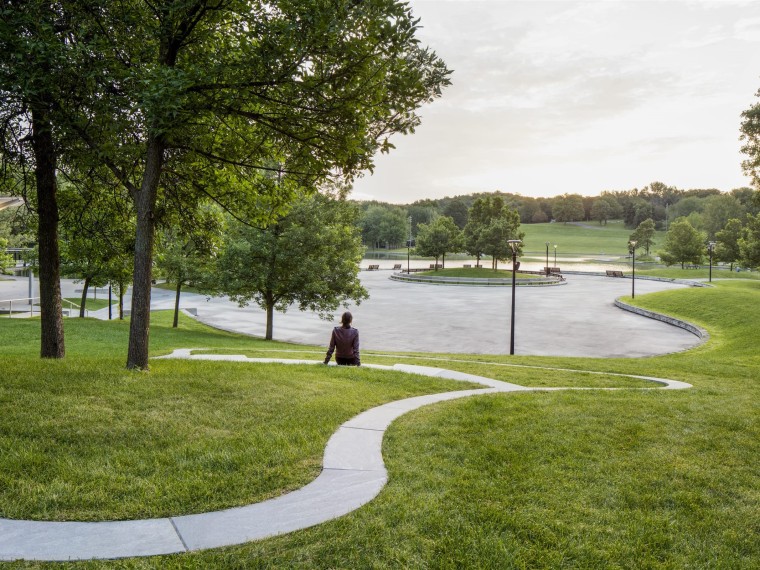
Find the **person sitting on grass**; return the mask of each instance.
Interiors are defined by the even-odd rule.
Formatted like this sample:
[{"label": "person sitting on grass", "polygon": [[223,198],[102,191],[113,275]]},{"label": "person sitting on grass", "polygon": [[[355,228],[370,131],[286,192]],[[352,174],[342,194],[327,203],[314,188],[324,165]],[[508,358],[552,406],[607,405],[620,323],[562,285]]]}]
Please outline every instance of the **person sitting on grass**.
[{"label": "person sitting on grass", "polygon": [[328,364],[334,352],[337,349],[335,356],[336,363],[339,365],[360,366],[359,337],[359,333],[357,329],[351,327],[352,319],[352,314],[346,310],[341,317],[342,326],[333,328],[329,347],[323,364]]}]

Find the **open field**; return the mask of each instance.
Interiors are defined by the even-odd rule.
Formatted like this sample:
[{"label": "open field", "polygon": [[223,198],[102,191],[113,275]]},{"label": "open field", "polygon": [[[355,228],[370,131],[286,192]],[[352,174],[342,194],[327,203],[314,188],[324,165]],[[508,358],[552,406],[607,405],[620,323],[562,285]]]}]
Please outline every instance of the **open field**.
[{"label": "open field", "polygon": [[[546,249],[545,243],[549,241],[549,252],[550,262],[553,257],[555,243],[557,247],[558,256],[571,256],[577,254],[624,256],[628,254],[628,242],[633,229],[625,228],[622,221],[611,221],[605,226],[600,226],[597,222],[567,223],[522,224],[520,228],[525,234],[523,249],[525,255],[545,255]],[[655,243],[651,252],[655,252],[664,239],[665,232],[656,232]]]},{"label": "open field", "polygon": [[[230,548],[154,558],[66,564],[66,568],[643,568],[757,568],[760,564],[760,470],[760,333],[760,282],[730,281],[708,288],[681,289],[636,298],[636,304],[692,321],[710,330],[711,341],[691,351],[648,359],[598,359],[429,354],[398,356],[364,353],[364,362],[409,362],[457,369],[525,385],[589,386],[589,371],[661,376],[690,382],[695,388],[683,391],[640,390],[640,383],[603,375],[598,385],[625,389],[488,395],[435,405],[406,415],[391,426],[383,446],[390,481],[375,500],[345,517],[293,534]],[[0,319],[4,374],[0,384],[1,490],[17,485],[0,495],[0,515],[26,512],[38,518],[64,518],[47,489],[68,490],[70,512],[91,510],[86,472],[77,466],[81,453],[94,470],[113,470],[111,487],[101,492],[90,518],[123,517],[121,501],[106,497],[124,482],[118,477],[120,453],[132,452],[135,473],[149,481],[176,461],[182,466],[172,484],[192,489],[157,507],[152,486],[137,487],[132,505],[149,504],[153,510],[194,510],[217,494],[232,503],[259,496],[280,492],[314,473],[325,439],[344,417],[399,394],[451,389],[449,383],[388,375],[380,371],[313,368],[198,362],[157,361],[149,375],[123,371],[126,324],[87,321],[67,321],[68,358],[62,363],[36,360],[37,322]],[[184,318],[179,331],[171,331],[167,315],[158,315],[152,328],[154,354],[179,346],[281,357],[321,357],[323,348],[268,343],[210,330]],[[147,443],[166,429],[189,440],[185,451],[172,450],[165,455]],[[249,470],[238,490],[218,489],[213,476],[198,484],[193,479],[213,473],[234,481],[236,470]],[[60,568],[60,564],[8,563],[13,568]],[[513,364],[579,370],[563,372],[517,367]],[[209,496],[189,505],[204,488]]]}]

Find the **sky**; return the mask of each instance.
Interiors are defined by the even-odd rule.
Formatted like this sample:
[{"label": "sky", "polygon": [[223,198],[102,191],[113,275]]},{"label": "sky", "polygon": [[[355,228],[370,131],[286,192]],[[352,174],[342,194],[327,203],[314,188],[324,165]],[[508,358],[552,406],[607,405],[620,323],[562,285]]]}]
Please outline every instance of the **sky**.
[{"label": "sky", "polygon": [[451,84],[440,98],[418,110],[423,120],[413,135],[392,137],[396,150],[376,157],[375,172],[356,180],[351,198],[405,204],[418,200],[499,190],[534,197],[548,197],[571,192],[593,197],[604,191],[639,189],[656,180],[680,189],[715,188],[725,191],[751,184],[741,169],[740,113],[759,101],[756,95],[760,86],[760,1],[614,0],[575,1],[453,0],[409,0],[415,16],[421,18],[420,41],[438,54],[453,71]]}]

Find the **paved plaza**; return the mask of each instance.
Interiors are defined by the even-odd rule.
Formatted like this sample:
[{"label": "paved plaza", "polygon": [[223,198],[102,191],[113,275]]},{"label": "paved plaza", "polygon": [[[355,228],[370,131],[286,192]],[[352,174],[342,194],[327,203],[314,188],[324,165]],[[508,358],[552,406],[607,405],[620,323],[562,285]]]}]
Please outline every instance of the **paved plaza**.
[{"label": "paved plaza", "polygon": [[[371,297],[359,306],[348,306],[354,315],[354,326],[360,330],[362,350],[505,354],[509,348],[511,288],[450,286],[398,282],[390,279],[391,271],[361,271],[361,279]],[[599,276],[570,274],[565,285],[546,287],[518,287],[516,293],[515,354],[522,355],[605,357],[642,357],[685,350],[699,344],[699,338],[683,329],[624,311],[613,305],[615,298],[631,294],[631,280]],[[180,307],[196,310],[201,321],[218,328],[263,337],[265,332],[265,312],[256,306],[241,308],[227,299],[184,293]],[[341,309],[335,314],[335,322],[322,321],[316,314],[299,311],[295,306],[286,313],[274,312],[274,339],[283,341],[327,346],[332,326],[337,325]],[[0,281],[0,300],[28,296],[28,282],[24,277],[13,281]],[[683,284],[636,279],[636,295],[684,287]],[[174,292],[153,288],[152,309],[173,309]],[[63,279],[62,288],[64,297],[77,297],[82,285]],[[101,310],[93,315],[103,318],[108,310]],[[130,307],[128,296],[124,307]]]}]

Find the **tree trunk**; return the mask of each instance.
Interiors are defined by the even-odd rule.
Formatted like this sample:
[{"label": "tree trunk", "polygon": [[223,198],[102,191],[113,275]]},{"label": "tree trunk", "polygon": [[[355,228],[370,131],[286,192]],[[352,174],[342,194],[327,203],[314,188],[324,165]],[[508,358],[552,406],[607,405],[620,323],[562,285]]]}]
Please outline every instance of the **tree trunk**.
[{"label": "tree trunk", "polygon": [[273,302],[269,303],[268,301],[266,308],[266,327],[265,340],[272,340],[273,334],[273,324],[274,304]]},{"label": "tree trunk", "polygon": [[124,320],[124,296],[126,288],[124,283],[119,283],[119,302],[118,306],[119,312],[119,320]]},{"label": "tree trunk", "polygon": [[84,319],[85,315],[87,295],[89,286],[91,280],[90,276],[86,276],[84,282],[82,295],[80,303],[80,312],[79,317]]},{"label": "tree trunk", "polygon": [[40,304],[41,312],[41,341],[40,354],[42,358],[63,358],[65,354],[64,335],[60,281],[60,262],[58,242],[58,216],[56,170],[56,160],[51,123],[44,103],[32,108],[32,143],[35,159],[35,176],[39,217],[38,230]]},{"label": "tree trunk", "polygon": [[182,278],[178,278],[176,290],[175,303],[174,315],[173,324],[173,328],[178,328],[178,316],[180,301],[181,290],[182,284]]},{"label": "tree trunk", "polygon": [[155,229],[154,210],[162,166],[163,154],[163,141],[151,135],[148,140],[145,170],[141,187],[134,197],[137,215],[130,330],[127,363],[129,369],[148,369],[150,309],[153,250]]}]

